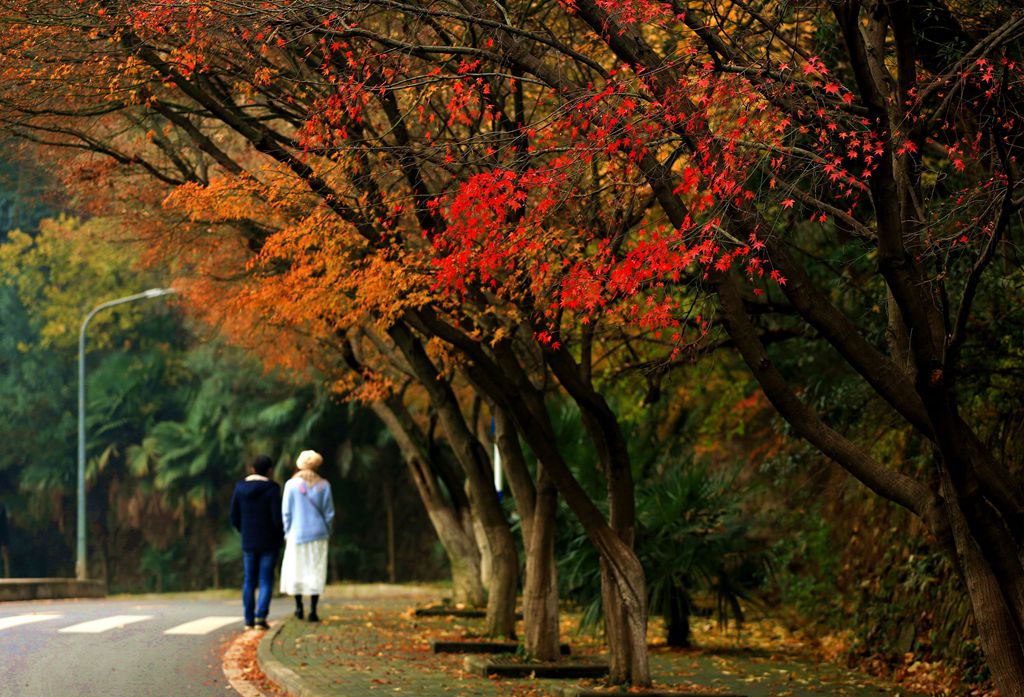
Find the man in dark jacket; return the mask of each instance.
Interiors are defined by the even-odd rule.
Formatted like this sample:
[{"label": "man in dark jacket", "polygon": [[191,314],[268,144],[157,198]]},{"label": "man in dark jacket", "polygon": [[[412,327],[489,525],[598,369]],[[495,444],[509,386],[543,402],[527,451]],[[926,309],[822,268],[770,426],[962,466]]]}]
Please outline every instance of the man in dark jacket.
[{"label": "man in dark jacket", "polygon": [[[245,625],[248,630],[254,627],[266,629],[277,557],[283,538],[281,491],[277,483],[269,479],[273,463],[267,455],[260,455],[253,459],[250,468],[252,473],[244,480],[237,483],[231,499],[231,523],[241,533],[244,568],[243,599]],[[259,585],[259,606],[255,606],[254,592],[257,581]]]}]

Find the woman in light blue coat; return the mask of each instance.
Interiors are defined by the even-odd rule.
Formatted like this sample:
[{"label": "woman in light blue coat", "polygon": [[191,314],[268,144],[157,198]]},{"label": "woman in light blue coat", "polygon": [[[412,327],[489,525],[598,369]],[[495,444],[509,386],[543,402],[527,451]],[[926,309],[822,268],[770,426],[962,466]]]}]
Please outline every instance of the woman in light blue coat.
[{"label": "woman in light blue coat", "polygon": [[334,509],[330,484],[315,471],[324,461],[319,453],[308,449],[300,454],[296,462],[298,470],[284,485],[282,501],[282,519],[286,542],[281,571],[281,592],[295,596],[296,605],[295,616],[302,620],[304,616],[302,595],[310,595],[310,612],[307,618],[310,622],[318,622],[317,603],[326,583],[328,540],[334,515]]}]

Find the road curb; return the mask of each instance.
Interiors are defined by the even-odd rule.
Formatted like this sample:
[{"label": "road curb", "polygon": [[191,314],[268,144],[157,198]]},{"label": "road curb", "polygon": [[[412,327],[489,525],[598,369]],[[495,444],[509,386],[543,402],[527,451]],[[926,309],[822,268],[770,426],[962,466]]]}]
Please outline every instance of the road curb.
[{"label": "road curb", "polygon": [[328,697],[327,693],[321,691],[313,687],[294,671],[286,666],[273,655],[272,648],[272,643],[285,626],[292,620],[289,618],[283,621],[278,622],[267,632],[258,645],[256,656],[259,667],[267,677],[281,688],[285,690],[293,697]]},{"label": "road curb", "polygon": [[244,673],[243,654],[248,637],[244,633],[238,635],[232,642],[225,653],[222,664],[222,671],[232,688],[242,697],[266,697],[257,684],[247,679]]}]

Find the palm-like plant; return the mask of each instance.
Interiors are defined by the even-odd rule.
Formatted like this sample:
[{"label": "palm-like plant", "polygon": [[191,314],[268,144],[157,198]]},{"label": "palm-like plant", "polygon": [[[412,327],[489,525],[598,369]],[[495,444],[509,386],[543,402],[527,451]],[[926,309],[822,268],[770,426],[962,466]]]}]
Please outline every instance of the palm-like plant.
[{"label": "palm-like plant", "polygon": [[[729,481],[709,474],[705,468],[690,464],[681,464],[667,469],[664,475],[646,480],[637,490],[638,525],[636,551],[647,575],[649,612],[665,619],[669,645],[686,647],[690,642],[689,620],[696,594],[709,594],[714,598],[720,621],[724,622],[730,614],[739,623],[744,619],[741,601],[751,599],[753,591],[765,581],[771,570],[771,557],[767,546],[753,536],[730,492]],[[584,625],[596,626],[601,617],[598,556],[583,534],[571,540],[561,559],[560,573],[567,586],[568,593],[584,606]]]},{"label": "palm-like plant", "polygon": [[130,452],[131,471],[138,477],[151,476],[154,489],[162,493],[175,505],[203,514],[211,503],[222,498],[222,490],[243,472],[243,460],[254,451],[289,454],[307,439],[329,406],[329,398],[310,388],[299,388],[261,373],[251,359],[232,352],[229,360],[213,358],[213,348],[198,349],[190,362],[197,386],[188,401],[182,419],[161,421],[149,428],[140,445]]},{"label": "palm-like plant", "polygon": [[648,578],[649,605],[651,613],[665,618],[668,644],[675,646],[689,646],[689,616],[693,607],[693,594],[701,591],[714,597],[719,620],[724,623],[730,613],[739,624],[745,619],[740,600],[750,600],[752,591],[764,583],[771,570],[771,559],[767,546],[753,536],[736,503],[727,480],[710,475],[703,467],[691,465],[674,469],[666,476],[646,483],[638,493],[638,545]]}]

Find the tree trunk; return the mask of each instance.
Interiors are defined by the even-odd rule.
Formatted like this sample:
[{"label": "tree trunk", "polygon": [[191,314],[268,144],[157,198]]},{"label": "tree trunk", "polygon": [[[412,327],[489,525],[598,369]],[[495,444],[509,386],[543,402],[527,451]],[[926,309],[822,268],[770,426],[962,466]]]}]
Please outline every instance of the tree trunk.
[{"label": "tree trunk", "polygon": [[651,685],[646,639],[647,603],[643,570],[634,552],[610,526],[602,513],[575,477],[559,451],[542,393],[530,381],[507,339],[491,343],[493,358],[475,341],[441,320],[429,310],[421,309],[417,314],[408,313],[407,318],[416,325],[463,350],[470,359],[464,368],[477,387],[513,416],[518,431],[545,467],[559,492],[578,519],[600,555],[610,566],[611,574],[626,612],[631,652],[630,671],[627,679],[633,686],[644,687]]},{"label": "tree trunk", "polygon": [[493,558],[487,532],[479,518],[473,516],[472,523],[472,527],[473,537],[479,552],[480,562],[480,573],[482,582],[485,587],[489,587],[493,578]]},{"label": "tree trunk", "polygon": [[509,524],[493,487],[493,477],[487,453],[469,428],[450,384],[440,374],[421,344],[408,327],[402,324],[395,324],[389,329],[389,334],[430,396],[431,404],[438,414],[445,436],[466,476],[470,504],[485,533],[492,560],[492,577],[488,589],[486,633],[491,636],[515,637],[515,604],[518,581],[518,555]]},{"label": "tree trunk", "polygon": [[560,657],[558,594],[558,579],[555,561],[554,533],[557,504],[557,491],[539,464],[536,501],[527,540],[524,526],[524,538],[526,563],[523,598],[525,649],[527,655],[542,661],[557,661]]},{"label": "tree trunk", "polygon": [[535,485],[524,458],[512,417],[505,408],[494,405],[496,430],[495,437],[504,462],[508,483],[520,514],[523,545],[526,557],[523,590],[524,645],[526,656],[545,661],[560,660],[557,571],[554,555],[554,528],[557,505],[557,490],[540,462],[537,467],[537,481]]},{"label": "tree trunk", "polygon": [[911,379],[915,373],[916,369],[913,355],[910,349],[910,337],[901,312],[891,290],[887,286],[886,291],[886,301],[888,321],[886,331],[886,342],[896,365]]},{"label": "tree trunk", "polygon": [[941,367],[918,371],[916,386],[933,425],[941,490],[958,561],[969,593],[982,647],[994,679],[1003,696],[1024,697],[1024,574],[1019,555],[1020,543],[1011,523],[999,515],[997,502],[985,500],[977,472],[985,467],[971,447],[973,434],[959,416],[950,378]]},{"label": "tree trunk", "polygon": [[392,481],[387,481],[383,488],[385,510],[386,518],[387,570],[389,582],[393,584],[397,582],[396,563],[395,526],[394,503],[394,487]]},{"label": "tree trunk", "polygon": [[214,589],[218,589],[221,587],[220,574],[220,566],[217,557],[217,545],[216,540],[211,534],[210,539],[210,556],[212,571],[212,581]]},{"label": "tree trunk", "polygon": [[[487,595],[481,579],[479,550],[474,539],[465,532],[458,518],[443,500],[428,494],[424,495],[421,490],[421,498],[428,516],[449,561],[453,587],[453,603],[473,607],[485,607]],[[417,463],[409,465],[410,473],[418,489],[421,489],[425,466]]]},{"label": "tree trunk", "polygon": [[[511,531],[506,524],[503,528],[499,527],[491,529],[492,546],[493,576],[489,587],[487,611],[487,635],[515,639],[515,611],[519,571],[518,554]],[[495,551],[495,540],[498,544]]]},{"label": "tree trunk", "polygon": [[[636,559],[633,549],[635,533],[635,493],[629,452],[616,415],[602,395],[594,389],[589,379],[588,367],[575,361],[567,351],[562,349],[545,352],[545,359],[558,379],[579,407],[584,424],[595,445],[601,467],[605,476],[610,526],[628,551],[633,560],[603,560],[601,576],[606,628],[609,641],[611,681],[615,683],[627,683],[637,671],[648,672],[646,633],[647,625],[646,580],[639,562],[634,565],[628,562]],[[638,602],[630,603],[623,595],[624,585],[642,594]],[[613,553],[623,555],[621,548]]]},{"label": "tree trunk", "polygon": [[600,562],[600,571],[602,606],[604,611],[605,629],[609,653],[609,682],[613,684],[621,684],[628,681],[631,662],[631,643],[628,638],[625,612],[618,594],[618,590],[614,574],[606,560],[602,558]]},{"label": "tree trunk", "polygon": [[943,475],[943,492],[946,499],[957,556],[963,579],[969,594],[982,648],[989,665],[993,680],[1003,697],[1024,697],[1024,651],[1014,613],[1009,605],[1000,580],[972,537],[964,515],[956,503],[951,480],[947,472]]},{"label": "tree trunk", "polygon": [[689,622],[690,604],[686,591],[682,588],[675,587],[670,591],[669,608],[665,618],[666,628],[666,642],[668,646],[679,648],[687,648],[691,647],[690,638],[690,626]]},{"label": "tree trunk", "polygon": [[646,589],[642,567],[630,548],[624,545],[618,545],[614,548],[606,550],[601,559],[601,575],[602,595],[609,652],[609,681],[614,684],[650,685],[650,678],[646,633],[647,625],[647,611],[646,596],[635,591]]},{"label": "tree trunk", "polygon": [[486,602],[485,588],[481,581],[479,552],[475,542],[463,526],[463,516],[469,516],[469,510],[459,511],[453,509],[441,488],[434,470],[428,463],[429,447],[427,440],[399,398],[394,397],[384,402],[372,403],[373,410],[389,429],[398,444],[420,499],[449,561],[453,586],[453,602],[474,607],[483,607]]},{"label": "tree trunk", "polygon": [[472,571],[472,595],[466,594],[466,601],[460,601],[458,591],[454,594],[453,601],[457,603],[464,602],[470,606],[482,608],[486,606],[487,596],[486,585],[483,581],[479,548],[471,533],[473,526],[473,519],[471,507],[467,506],[461,513],[458,523],[461,533],[461,537],[465,539],[470,547],[468,553],[472,555],[473,564]]},{"label": "tree trunk", "polygon": [[[552,437],[548,438],[537,432],[542,424],[523,417],[527,411],[524,404],[522,410],[513,411],[524,435],[540,461],[544,462],[552,480],[570,508],[578,517],[588,536],[601,556],[602,572],[602,599],[604,603],[613,682],[630,684],[643,687],[651,684],[646,637],[647,613],[646,583],[642,567],[631,546],[625,542],[620,534],[612,529],[577,481],[557,450]],[[530,413],[536,414],[545,407],[537,395],[532,395]]]}]

